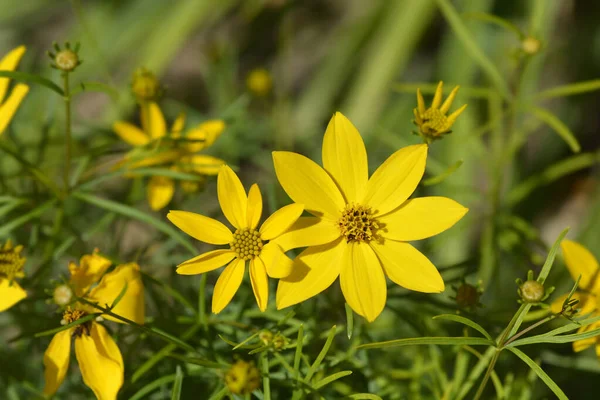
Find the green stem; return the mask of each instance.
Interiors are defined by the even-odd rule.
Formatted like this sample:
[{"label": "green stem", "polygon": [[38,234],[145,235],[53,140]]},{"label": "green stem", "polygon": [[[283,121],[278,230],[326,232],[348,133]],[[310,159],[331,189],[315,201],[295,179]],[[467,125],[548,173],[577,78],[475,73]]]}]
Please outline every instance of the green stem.
[{"label": "green stem", "polygon": [[204,330],[207,331],[208,329],[208,322],[206,314],[206,290],[207,278],[206,274],[202,274],[200,283],[198,299],[198,322],[202,325]]},{"label": "green stem", "polygon": [[64,181],[64,189],[65,193],[69,193],[70,187],[70,176],[69,178],[71,164],[72,146],[71,123],[71,97],[69,81],[69,73],[65,71],[62,75],[63,79],[63,87],[64,95],[63,97],[65,105],[65,158]]},{"label": "green stem", "polygon": [[501,349],[497,349],[493,357],[489,364],[483,379],[479,386],[479,387],[474,398],[474,400],[479,400],[481,396],[492,373],[499,356]]},{"label": "green stem", "polygon": [[520,332],[516,334],[506,341],[503,346],[505,346],[509,344],[520,337],[532,330],[547,322],[548,322],[554,319],[558,315],[551,315],[539,321],[524,329]]},{"label": "green stem", "polygon": [[262,355],[261,359],[263,379],[263,399],[266,400],[271,400],[270,386],[269,369],[268,361],[267,352],[263,352]]}]

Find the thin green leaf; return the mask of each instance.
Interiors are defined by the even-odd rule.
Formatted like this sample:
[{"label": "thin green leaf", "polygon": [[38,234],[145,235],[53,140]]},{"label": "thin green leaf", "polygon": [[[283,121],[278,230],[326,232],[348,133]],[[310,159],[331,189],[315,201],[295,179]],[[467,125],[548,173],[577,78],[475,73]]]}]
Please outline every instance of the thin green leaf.
[{"label": "thin green leaf", "polygon": [[0,70],[0,77],[7,77],[18,81],[39,84],[48,88],[52,90],[62,96],[64,96],[63,90],[56,84],[50,80],[41,76],[24,72],[16,71],[10,71]]},{"label": "thin green leaf", "polygon": [[88,322],[96,319],[101,314],[97,313],[93,313],[95,314],[90,314],[77,320],[70,323],[57,328],[37,333],[33,336],[37,338],[50,335],[53,335],[62,331],[70,329],[77,326]]},{"label": "thin green leaf", "polygon": [[252,349],[254,349],[258,346],[254,345],[242,345],[241,343],[237,343],[228,339],[222,335],[218,333],[218,337],[225,342],[235,348]]},{"label": "thin green leaf", "polygon": [[232,366],[228,364],[224,364],[212,361],[198,357],[191,357],[183,356],[176,354],[172,354],[167,357],[176,359],[184,362],[190,364],[197,365],[212,369],[227,369]]},{"label": "thin green leaf", "polygon": [[100,82],[82,82],[74,88],[71,92],[71,96],[74,96],[80,93],[85,92],[102,92],[110,96],[114,100],[118,100],[119,96],[119,91],[111,86],[107,84]]},{"label": "thin green leaf", "polygon": [[594,80],[579,82],[571,84],[563,85],[552,88],[542,91],[535,95],[535,98],[540,99],[546,99],[560,97],[570,96],[589,92],[593,91],[600,90],[600,79],[596,79]]},{"label": "thin green leaf", "polygon": [[354,394],[344,397],[344,399],[353,400],[382,400],[382,398],[376,395],[367,393],[357,393],[359,394]]},{"label": "thin green leaf", "polygon": [[580,152],[581,147],[574,135],[568,127],[556,116],[547,110],[539,107],[532,106],[527,110],[541,121],[545,123],[556,132],[571,149],[572,151],[576,153]]},{"label": "thin green leaf", "polygon": [[209,399],[210,400],[220,400],[224,398],[229,392],[227,385],[220,390],[214,393]]},{"label": "thin green leaf", "polygon": [[456,162],[439,175],[425,179],[422,182],[424,186],[429,186],[433,185],[438,184],[444,181],[450,176],[463,164],[463,160],[459,160]]},{"label": "thin green leaf", "polygon": [[600,336],[600,328],[581,333],[565,335],[552,336],[542,335],[538,335],[522,339],[516,340],[506,345],[506,348],[541,343],[570,343],[575,341],[587,339],[595,337]]},{"label": "thin green leaf", "polygon": [[302,357],[303,339],[303,325],[300,325],[298,332],[297,340],[296,345],[296,349],[294,359],[294,363],[293,365],[296,372],[296,380],[298,380],[299,379],[300,371],[299,372],[300,366],[300,362]]},{"label": "thin green leaf", "polygon": [[120,292],[118,296],[114,299],[113,303],[110,306],[110,310],[114,309],[122,299],[125,294],[127,290],[128,286],[127,282],[125,282],[125,284],[123,288]]},{"label": "thin green leaf", "polygon": [[308,383],[312,377],[319,367],[328,352],[336,333],[336,328],[335,324],[331,329],[327,338],[326,342],[321,351],[314,362],[309,369],[305,378],[304,381]]},{"label": "thin green leaf", "polygon": [[313,385],[314,389],[317,390],[327,385],[332,382],[352,374],[352,371],[346,370],[348,371],[341,371],[328,376],[319,381]]},{"label": "thin green leaf", "polygon": [[347,335],[348,339],[351,339],[352,337],[354,325],[354,317],[353,319],[354,314],[352,309],[351,308],[348,303],[345,303],[345,309],[347,324],[346,326],[347,330]]},{"label": "thin green leaf", "polygon": [[29,212],[4,224],[0,228],[0,237],[7,236],[10,232],[33,219],[38,217],[45,213],[49,209],[55,206],[56,202],[56,199],[52,199],[47,201]]},{"label": "thin green leaf", "polygon": [[518,349],[514,348],[508,348],[508,350],[515,354],[529,366],[537,375],[552,391],[560,400],[568,400],[568,398],[565,394],[560,388],[546,373],[536,362],[524,353]]},{"label": "thin green leaf", "polygon": [[152,393],[155,390],[176,380],[176,374],[164,376],[159,378],[146,385],[136,392],[133,396],[128,399],[131,400],[137,400],[144,399],[148,398],[148,394]]},{"label": "thin green leaf", "polygon": [[525,34],[515,25],[509,21],[497,16],[488,13],[482,12],[469,12],[467,13],[463,13],[462,16],[465,19],[473,19],[491,23],[507,30],[508,31],[515,33],[519,40],[525,39]]},{"label": "thin green leaf", "polygon": [[183,379],[184,376],[181,367],[178,365],[176,368],[175,380],[173,386],[171,397],[171,400],[179,400],[181,396],[182,387]]},{"label": "thin green leaf", "polygon": [[438,315],[433,317],[434,320],[440,319],[454,321],[468,326],[476,330],[482,334],[486,338],[491,341],[495,341],[492,337],[482,326],[467,318],[458,315],[452,314],[444,314]]},{"label": "thin green leaf", "polygon": [[153,176],[166,177],[171,178],[176,180],[197,181],[202,181],[205,177],[195,174],[193,174],[166,168],[140,168],[138,169],[122,169],[118,171],[120,173],[117,175],[134,174],[137,176]]},{"label": "thin green leaf", "polygon": [[544,283],[551,269],[555,259],[558,250],[562,241],[570,229],[568,227],[561,232],[556,240],[552,246],[550,250],[540,273],[537,278],[537,281],[542,284]]},{"label": "thin green leaf", "polygon": [[372,349],[393,347],[417,345],[473,345],[497,346],[495,342],[491,340],[483,338],[467,337],[424,337],[420,338],[410,338],[370,343],[357,346],[357,349]]},{"label": "thin green leaf", "polygon": [[238,345],[234,346],[232,350],[237,350],[238,348],[243,347],[247,343],[256,337],[262,332],[258,331],[250,336],[240,343]]}]

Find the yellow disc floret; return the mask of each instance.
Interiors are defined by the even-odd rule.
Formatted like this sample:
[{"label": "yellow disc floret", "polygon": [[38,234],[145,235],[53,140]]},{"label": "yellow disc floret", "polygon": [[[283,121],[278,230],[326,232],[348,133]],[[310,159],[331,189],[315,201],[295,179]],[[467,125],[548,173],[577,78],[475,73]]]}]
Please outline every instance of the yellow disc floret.
[{"label": "yellow disc floret", "polygon": [[343,211],[341,218],[337,221],[342,235],[346,238],[347,242],[368,242],[375,238],[379,225],[377,221],[374,217],[370,207],[357,204],[348,204]]},{"label": "yellow disc floret", "polygon": [[259,255],[263,246],[263,242],[258,231],[251,229],[245,228],[236,230],[233,235],[233,241],[230,245],[231,249],[236,252],[239,259],[250,260]]},{"label": "yellow disc floret", "polygon": [[[67,325],[76,321],[86,316],[88,314],[82,310],[76,309],[72,309],[71,307],[67,307],[63,314],[61,325]],[[73,336],[82,336],[83,334],[88,335],[90,334],[90,327],[91,321],[77,325],[73,333]]]},{"label": "yellow disc floret", "polygon": [[19,246],[13,247],[11,242],[9,239],[0,249],[0,280],[2,277],[11,281],[16,278],[20,278],[24,277],[23,269],[26,259],[19,254],[23,250],[23,246]]}]

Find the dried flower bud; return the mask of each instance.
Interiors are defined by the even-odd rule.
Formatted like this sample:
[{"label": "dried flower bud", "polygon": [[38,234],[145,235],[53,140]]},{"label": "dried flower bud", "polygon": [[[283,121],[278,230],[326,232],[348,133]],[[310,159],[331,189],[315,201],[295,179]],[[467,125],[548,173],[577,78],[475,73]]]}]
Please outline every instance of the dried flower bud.
[{"label": "dried flower bud", "polygon": [[463,281],[463,282],[457,289],[455,286],[456,295],[454,298],[459,308],[464,309],[468,309],[473,310],[477,307],[481,306],[480,299],[483,290],[479,287],[474,286]]}]

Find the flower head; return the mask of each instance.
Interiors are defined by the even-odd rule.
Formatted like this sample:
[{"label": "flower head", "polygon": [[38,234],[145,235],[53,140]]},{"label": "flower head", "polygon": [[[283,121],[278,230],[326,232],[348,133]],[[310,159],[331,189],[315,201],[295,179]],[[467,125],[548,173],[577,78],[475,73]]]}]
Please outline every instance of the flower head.
[{"label": "flower head", "polygon": [[222,166],[218,174],[217,187],[219,203],[226,218],[235,229],[233,232],[221,222],[202,215],[184,211],[170,211],[167,217],[177,227],[194,238],[203,242],[218,245],[228,245],[229,248],[216,250],[205,253],[186,261],[178,266],[177,274],[192,275],[208,272],[227,265],[215,285],[212,301],[212,311],[217,314],[227,306],[238,289],[243,279],[246,263],[249,263],[250,280],[257,303],[261,311],[266,310],[268,299],[268,276],[275,278],[287,277],[291,272],[292,262],[278,245],[273,240],[284,234],[300,216],[305,208],[299,204],[294,204],[283,207],[274,213],[258,228],[262,212],[262,196],[258,185],[253,184],[247,194],[236,173],[229,166]]},{"label": "flower head", "polygon": [[520,279],[515,280],[518,286],[517,292],[520,298],[519,302],[545,307],[549,306],[543,303],[553,292],[556,288],[552,287],[546,289],[542,283],[534,279],[533,272],[531,269],[528,273],[528,279],[524,282]]},{"label": "flower head", "polygon": [[468,105],[464,105],[448,116],[446,115],[450,108],[459,89],[459,85],[455,87],[442,105],[443,86],[443,82],[439,82],[430,108],[426,109],[424,100],[422,95],[420,89],[417,89],[417,98],[418,106],[413,110],[415,118],[414,123],[419,127],[419,135],[423,138],[426,143],[430,143],[434,140],[439,139],[445,134],[451,133],[451,128],[458,117],[465,109]]},{"label": "flower head", "polygon": [[256,68],[251,71],[248,75],[246,80],[246,84],[251,93],[259,97],[263,97],[269,94],[272,88],[272,79],[270,73],[266,69],[262,68]]},{"label": "flower head", "polygon": [[239,360],[228,370],[225,376],[225,383],[230,392],[234,394],[249,394],[260,387],[260,374],[254,363],[241,360]]},{"label": "flower head", "polygon": [[387,295],[386,276],[399,285],[415,291],[437,293],[444,290],[444,282],[434,265],[420,252],[407,242],[426,238],[444,231],[461,219],[468,210],[451,199],[440,197],[409,198],[416,188],[424,172],[428,145],[416,145],[402,148],[389,157],[369,179],[366,150],[360,134],[347,118],[337,112],[330,121],[324,136],[322,156],[324,169],[303,155],[290,152],[273,152],[273,159],[278,180],[286,192],[295,202],[303,204],[312,217],[301,217],[288,233],[275,240],[285,251],[292,248],[307,247],[294,261],[294,268],[290,276],[280,280],[277,292],[277,307],[281,309],[301,302],[325,290],[339,277],[345,299],[354,311],[372,321],[380,314],[385,305]]},{"label": "flower head", "polygon": [[135,97],[140,103],[157,101],[162,96],[163,90],[158,79],[156,77],[154,73],[145,68],[141,67],[134,72],[131,83],[131,89]]},{"label": "flower head", "polygon": [[[9,87],[10,79],[5,77],[0,77],[0,136],[2,134],[12,119],[25,95],[29,92],[29,88],[26,84],[17,83],[10,94],[6,99],[6,95]],[[17,67],[26,50],[25,46],[20,46],[7,53],[0,61],[0,70],[7,71],[14,71]]]},{"label": "flower head", "polygon": [[16,304],[27,296],[26,291],[21,288],[15,279],[25,277],[23,270],[26,258],[21,255],[24,246],[13,246],[11,241],[7,240],[0,248],[0,312],[4,311]]}]

